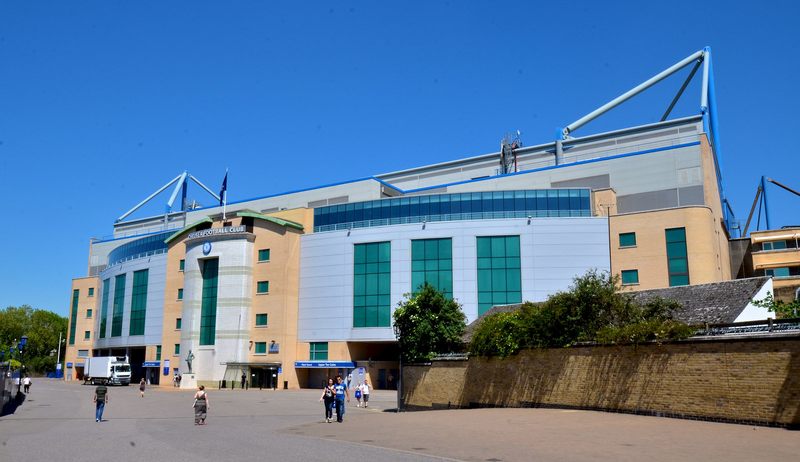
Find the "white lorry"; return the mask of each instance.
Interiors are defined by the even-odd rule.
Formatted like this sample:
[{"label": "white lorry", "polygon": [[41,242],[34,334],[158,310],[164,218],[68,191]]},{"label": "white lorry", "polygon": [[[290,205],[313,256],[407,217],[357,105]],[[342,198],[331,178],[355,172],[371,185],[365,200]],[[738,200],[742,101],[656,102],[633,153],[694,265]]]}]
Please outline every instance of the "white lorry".
[{"label": "white lorry", "polygon": [[97,357],[87,358],[84,370],[84,382],[95,384],[99,383],[117,385],[129,385],[131,378],[131,369],[126,357],[109,356],[107,357]]}]

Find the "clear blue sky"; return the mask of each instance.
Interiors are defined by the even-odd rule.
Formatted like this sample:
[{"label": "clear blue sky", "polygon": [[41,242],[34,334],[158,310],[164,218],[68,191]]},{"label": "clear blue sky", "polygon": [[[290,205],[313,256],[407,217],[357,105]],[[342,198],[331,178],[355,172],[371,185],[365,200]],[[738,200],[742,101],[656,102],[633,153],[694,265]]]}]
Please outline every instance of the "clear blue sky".
[{"label": "clear blue sky", "polygon": [[[0,307],[27,304],[67,314],[71,278],[86,275],[88,238],[111,234],[113,220],[184,169],[217,190],[227,167],[231,201],[495,151],[504,133],[519,129],[527,146],[553,140],[555,131],[705,45],[712,46],[717,85],[725,186],[739,218],[745,218],[762,174],[800,189],[797,140],[800,62],[796,2],[657,2],[573,2],[561,8],[554,2],[402,2],[201,2],[3,2],[0,6],[0,186],[5,222],[0,228],[4,264],[0,265]],[[578,136],[657,121],[683,79],[682,74],[574,133]],[[772,227],[800,223],[800,198],[768,186]],[[699,87],[693,84],[674,113],[678,116],[699,113]],[[161,213],[166,198],[136,216]],[[208,203],[196,188],[191,196]]]}]

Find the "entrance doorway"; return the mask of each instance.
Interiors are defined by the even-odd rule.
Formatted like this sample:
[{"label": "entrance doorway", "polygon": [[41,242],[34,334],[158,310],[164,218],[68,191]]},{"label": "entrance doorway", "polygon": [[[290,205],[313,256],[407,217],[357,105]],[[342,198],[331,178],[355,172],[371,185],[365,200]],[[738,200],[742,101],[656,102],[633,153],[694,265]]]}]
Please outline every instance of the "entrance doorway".
[{"label": "entrance doorway", "polygon": [[278,384],[277,375],[278,370],[276,366],[259,367],[250,365],[250,388],[277,388]]}]

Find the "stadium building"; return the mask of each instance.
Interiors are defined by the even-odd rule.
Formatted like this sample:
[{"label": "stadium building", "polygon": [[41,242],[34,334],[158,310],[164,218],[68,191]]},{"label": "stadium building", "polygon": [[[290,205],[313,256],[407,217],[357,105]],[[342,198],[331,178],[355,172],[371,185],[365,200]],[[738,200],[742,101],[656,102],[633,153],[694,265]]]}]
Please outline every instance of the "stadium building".
[{"label": "stadium building", "polygon": [[[91,240],[87,276],[74,279],[66,362],[68,379],[79,380],[87,356],[128,355],[134,377],[171,387],[175,372],[192,376],[196,382],[213,386],[238,381],[244,372],[251,387],[317,387],[326,376],[364,366],[376,388],[394,388],[398,354],[391,319],[393,308],[425,281],[459,301],[470,323],[493,306],[540,300],[569,286],[573,278],[595,267],[619,275],[624,289],[651,289],[730,280],[742,262],[730,259],[730,211],[722,190],[710,50],[705,48],[562,130],[557,141],[522,147],[518,140],[505,139],[499,152],[199,209],[187,201],[187,189],[192,180],[216,199],[220,197],[188,173],[179,175],[115,222],[113,238]],[[583,137],[574,136],[575,129],[670,75],[691,66],[704,69],[700,114],[636,127]],[[164,216],[128,219],[136,209],[170,187],[175,187]],[[170,210],[180,194],[181,210]]]}]

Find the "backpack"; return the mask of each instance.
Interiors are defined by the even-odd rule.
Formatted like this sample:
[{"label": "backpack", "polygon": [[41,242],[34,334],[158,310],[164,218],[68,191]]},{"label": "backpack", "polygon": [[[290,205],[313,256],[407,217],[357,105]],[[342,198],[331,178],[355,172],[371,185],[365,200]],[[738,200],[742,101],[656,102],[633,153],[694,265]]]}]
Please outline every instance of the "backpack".
[{"label": "backpack", "polygon": [[356,399],[360,399],[361,397],[361,390],[358,390],[358,388],[355,392],[355,397]]}]

